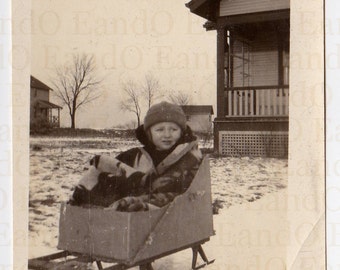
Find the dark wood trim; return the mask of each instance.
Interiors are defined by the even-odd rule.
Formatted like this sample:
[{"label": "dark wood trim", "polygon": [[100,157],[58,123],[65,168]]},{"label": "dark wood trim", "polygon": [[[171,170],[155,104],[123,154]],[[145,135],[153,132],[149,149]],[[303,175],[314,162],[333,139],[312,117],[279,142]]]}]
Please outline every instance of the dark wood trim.
[{"label": "dark wood trim", "polygon": [[191,10],[189,11],[210,21],[215,22],[216,22],[216,19],[219,15],[219,6],[220,0],[193,0],[188,3],[184,5]]},{"label": "dark wood trim", "polygon": [[189,8],[191,12],[195,11],[198,8],[203,4],[206,2],[208,2],[208,0],[193,0],[189,2],[184,5]]},{"label": "dark wood trim", "polygon": [[230,83],[229,85],[231,88],[234,84],[234,56],[233,58],[234,52],[234,43],[235,41],[234,36],[234,32],[230,30],[230,48],[229,53],[230,51],[229,59],[230,59],[229,63],[230,67],[230,80],[229,78]]},{"label": "dark wood trim", "polygon": [[220,28],[218,29],[217,30],[217,116],[221,118],[224,114],[225,116],[224,107],[224,93],[225,89],[224,82],[224,57],[225,49],[226,35],[226,31],[224,28]]},{"label": "dark wood trim", "polygon": [[289,117],[287,116],[265,116],[267,117],[261,116],[248,117],[242,116],[234,116],[236,117],[231,117],[215,118],[213,122],[214,123],[223,123],[230,122],[228,123],[249,122],[261,122],[259,123],[266,122],[287,122],[289,121]]},{"label": "dark wood trim", "polygon": [[285,85],[281,84],[283,85],[274,85],[256,86],[252,86],[234,87],[226,87],[225,90],[226,91],[245,90],[261,90],[276,89],[289,88],[289,85]]},{"label": "dark wood trim", "polygon": [[[226,72],[226,76],[225,81],[226,79],[225,85],[228,87],[232,86],[231,85],[232,70],[231,69],[231,44],[228,44],[228,37],[230,43],[230,30],[229,32],[226,28],[225,30],[226,34],[225,43],[225,52],[224,57],[228,56],[227,57],[227,68],[226,66],[224,67]],[[225,58],[224,60],[226,60]]]},{"label": "dark wood trim", "polygon": [[289,19],[290,17],[290,9],[286,9],[284,10],[279,10],[267,12],[248,13],[246,14],[236,15],[220,17],[217,20],[217,24],[218,28],[223,27],[240,24],[252,23],[270,21],[274,21],[278,20]]},{"label": "dark wood trim", "polygon": [[283,65],[283,40],[282,35],[278,30],[277,34],[278,42],[278,81],[279,85],[283,85],[284,81],[284,77],[283,72],[284,74]]}]

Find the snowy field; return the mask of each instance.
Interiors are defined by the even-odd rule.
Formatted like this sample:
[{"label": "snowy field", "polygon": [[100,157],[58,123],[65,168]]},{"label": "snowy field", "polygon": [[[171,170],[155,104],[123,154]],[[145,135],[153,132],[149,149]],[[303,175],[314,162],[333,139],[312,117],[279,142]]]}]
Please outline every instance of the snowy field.
[{"label": "snowy field", "polygon": [[[123,151],[135,146],[140,146],[135,141],[131,140],[103,138],[62,138],[32,137],[30,141],[30,177],[29,210],[29,258],[47,254],[56,251],[58,232],[58,223],[60,202],[67,200],[71,194],[74,187],[83,173],[89,166],[89,161],[95,154],[109,154],[114,156]],[[245,207],[266,199],[287,187],[288,160],[284,159],[243,157],[210,157],[212,196],[214,202],[221,207],[218,215],[214,215],[214,224],[220,224],[230,217],[231,210],[240,205]],[[155,262],[155,269],[190,269],[191,251],[185,250]],[[213,254],[220,254],[221,243],[214,245],[213,238],[207,245],[210,251],[216,249]],[[225,269],[225,267],[221,268],[223,264],[217,261],[204,269]],[[207,147],[206,143],[202,142],[202,146]],[[220,229],[216,228],[217,235]],[[225,239],[220,237],[217,239]]]}]

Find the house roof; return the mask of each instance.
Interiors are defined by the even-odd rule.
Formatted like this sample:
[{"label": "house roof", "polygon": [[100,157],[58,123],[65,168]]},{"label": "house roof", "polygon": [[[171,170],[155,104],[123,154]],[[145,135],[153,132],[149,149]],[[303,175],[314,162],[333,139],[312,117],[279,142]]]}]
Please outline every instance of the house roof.
[{"label": "house roof", "polygon": [[33,76],[31,75],[30,87],[33,88],[44,90],[52,90],[52,88],[48,86]]},{"label": "house roof", "polygon": [[210,105],[183,105],[181,106],[185,114],[196,114],[201,113],[210,114],[214,114],[213,109],[214,108]]},{"label": "house roof", "polygon": [[40,108],[57,109],[62,109],[62,107],[57,105],[45,100],[38,100],[37,103],[37,105],[38,103]]},{"label": "house roof", "polygon": [[191,0],[191,1],[185,4],[187,8],[189,8],[191,12],[206,19],[210,21],[216,21],[217,15],[218,10],[219,0]]}]

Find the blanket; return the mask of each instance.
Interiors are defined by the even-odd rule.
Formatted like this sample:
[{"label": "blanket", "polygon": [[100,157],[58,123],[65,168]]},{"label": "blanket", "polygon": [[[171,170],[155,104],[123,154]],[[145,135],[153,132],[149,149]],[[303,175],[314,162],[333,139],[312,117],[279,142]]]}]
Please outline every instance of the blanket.
[{"label": "blanket", "polygon": [[90,161],[91,166],[89,170],[80,180],[69,202],[74,205],[108,207],[113,208],[119,211],[124,211],[128,212],[137,211],[145,211],[165,206],[177,196],[185,192],[190,185],[198,169],[202,159],[202,156],[197,146],[197,141],[180,145],[155,168],[151,167],[147,172],[142,172],[131,167],[115,158],[106,155],[96,156]]}]

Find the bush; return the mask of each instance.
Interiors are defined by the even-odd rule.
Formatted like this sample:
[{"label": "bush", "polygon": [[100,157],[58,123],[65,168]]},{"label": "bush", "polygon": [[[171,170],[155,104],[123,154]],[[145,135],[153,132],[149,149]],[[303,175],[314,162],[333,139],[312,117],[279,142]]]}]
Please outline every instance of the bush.
[{"label": "bush", "polygon": [[96,137],[111,138],[135,138],[135,130],[123,130],[107,129],[99,130],[84,128],[78,128],[74,129],[70,128],[65,128],[49,127],[43,128],[43,126],[35,125],[31,125],[31,135],[41,135],[57,137],[83,137],[92,138]]},{"label": "bush", "polygon": [[222,209],[223,207],[223,201],[218,199],[215,199],[212,204],[212,206],[213,214],[215,215],[219,214],[219,209]]},{"label": "bush", "polygon": [[34,122],[30,124],[30,134],[48,134],[51,129],[52,128],[50,124],[46,118],[39,118]]},{"label": "bush", "polygon": [[42,149],[43,148],[39,145],[33,145],[32,147],[32,151],[41,151]]}]

